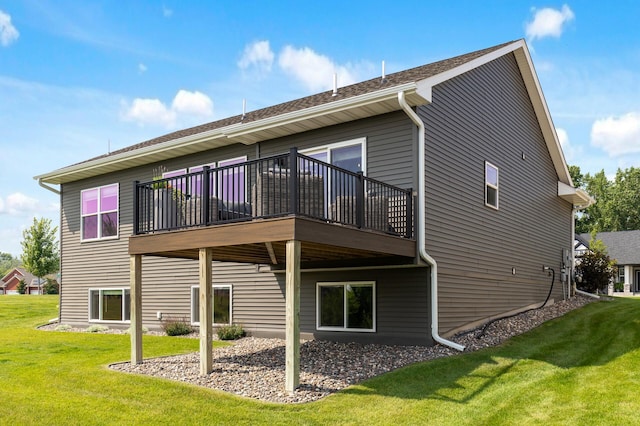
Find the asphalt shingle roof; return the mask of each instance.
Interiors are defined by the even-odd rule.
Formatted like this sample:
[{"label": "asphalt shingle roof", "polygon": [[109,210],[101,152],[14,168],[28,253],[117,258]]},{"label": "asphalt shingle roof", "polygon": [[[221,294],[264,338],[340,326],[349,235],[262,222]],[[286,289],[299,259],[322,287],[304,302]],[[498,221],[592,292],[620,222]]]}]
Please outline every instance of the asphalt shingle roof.
[{"label": "asphalt shingle roof", "polygon": [[[633,231],[603,232],[597,234],[596,238],[602,241],[606,246],[609,257],[616,260],[619,265],[631,265],[636,264],[640,265],[640,230],[631,230]],[[588,234],[579,234],[585,241],[590,241],[592,237]]]},{"label": "asphalt shingle roof", "polygon": [[506,43],[428,64],[387,75],[384,81],[379,77],[347,86],[339,88],[337,95],[333,96],[331,90],[246,113],[244,119],[239,115],[230,117],[174,132],[114,151],[82,162],[82,163],[99,159],[185,137],[213,130],[242,122],[247,123],[313,107],[373,92],[379,90],[425,79],[452,69],[515,42],[511,41]]}]

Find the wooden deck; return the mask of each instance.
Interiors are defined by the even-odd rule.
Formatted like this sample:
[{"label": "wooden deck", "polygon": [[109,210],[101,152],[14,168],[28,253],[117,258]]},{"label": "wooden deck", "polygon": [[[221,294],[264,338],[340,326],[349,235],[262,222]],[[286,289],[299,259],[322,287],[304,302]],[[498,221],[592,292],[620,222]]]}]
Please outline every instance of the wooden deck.
[{"label": "wooden deck", "polygon": [[412,263],[416,253],[416,241],[378,232],[333,224],[302,217],[289,216],[283,217],[217,225],[213,226],[133,236],[129,240],[129,254],[198,259],[200,248],[212,248],[212,260],[221,261],[277,265],[284,267],[286,256],[286,242],[294,240],[301,242],[301,266],[342,266],[384,262],[393,263]]},{"label": "wooden deck", "polygon": [[292,392],[299,386],[300,364],[300,293],[301,269],[308,267],[328,268],[411,263],[416,259],[416,240],[379,232],[325,222],[300,216],[291,215],[276,218],[255,220],[131,236],[129,240],[131,294],[131,363],[137,364],[143,361],[142,342],[142,256],[159,256],[198,259],[199,269],[199,312],[202,325],[200,329],[200,371],[203,376],[209,374],[213,368],[211,346],[213,333],[212,322],[212,260],[272,265],[285,271],[286,292],[285,303],[286,313],[285,388],[286,392]]}]

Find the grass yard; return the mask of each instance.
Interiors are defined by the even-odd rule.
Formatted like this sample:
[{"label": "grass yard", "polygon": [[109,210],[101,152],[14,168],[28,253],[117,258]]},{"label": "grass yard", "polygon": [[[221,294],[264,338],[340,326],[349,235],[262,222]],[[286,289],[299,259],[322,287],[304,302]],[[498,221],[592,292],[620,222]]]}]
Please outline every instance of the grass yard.
[{"label": "grass yard", "polygon": [[[299,405],[266,404],[206,389],[159,379],[124,374],[108,370],[106,364],[129,359],[129,336],[37,331],[34,327],[57,315],[57,296],[0,296],[0,421],[1,425],[179,424],[334,424],[539,425],[567,424],[610,425],[640,424],[640,299],[621,299],[591,304],[560,319],[548,323],[499,347],[415,365],[378,377],[317,402]],[[144,357],[198,351],[198,340],[167,337],[144,336]]]}]

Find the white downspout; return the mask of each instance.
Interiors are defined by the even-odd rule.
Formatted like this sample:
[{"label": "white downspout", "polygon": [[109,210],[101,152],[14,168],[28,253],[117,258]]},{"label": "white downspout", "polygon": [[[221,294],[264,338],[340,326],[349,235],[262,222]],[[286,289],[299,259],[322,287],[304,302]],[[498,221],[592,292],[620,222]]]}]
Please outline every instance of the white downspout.
[{"label": "white downspout", "polygon": [[46,189],[59,195],[60,195],[60,191],[43,183],[40,178],[37,181],[39,185],[40,186]]},{"label": "white downspout", "polygon": [[574,276],[576,264],[575,261],[576,256],[575,249],[575,227],[576,215],[578,211],[583,210],[589,207],[593,203],[589,202],[585,205],[574,205],[572,209],[571,241],[571,248],[572,257],[570,278],[568,284],[569,291],[568,294],[570,298],[572,295],[572,289],[574,296],[576,293],[580,294],[585,293],[577,290],[575,283],[575,278]]},{"label": "white downspout", "polygon": [[417,202],[418,206],[418,216],[415,222],[416,226],[417,244],[420,258],[430,265],[431,287],[431,334],[434,341],[460,351],[464,351],[464,346],[441,337],[438,333],[438,283],[437,262],[426,252],[425,245],[425,228],[426,212],[425,201],[426,197],[425,193],[426,189],[425,164],[425,127],[423,122],[411,107],[407,103],[405,99],[405,93],[401,90],[398,94],[398,101],[402,109],[415,124],[418,128],[418,198]]}]

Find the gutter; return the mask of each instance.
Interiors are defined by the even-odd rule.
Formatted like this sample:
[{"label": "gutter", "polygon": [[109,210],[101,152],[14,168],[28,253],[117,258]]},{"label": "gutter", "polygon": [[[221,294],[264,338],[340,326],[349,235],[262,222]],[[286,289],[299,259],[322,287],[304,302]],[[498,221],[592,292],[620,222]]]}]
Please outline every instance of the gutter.
[{"label": "gutter", "polygon": [[441,337],[438,333],[438,292],[437,286],[438,282],[437,263],[426,251],[425,246],[425,226],[426,215],[425,200],[426,196],[425,157],[425,130],[424,123],[412,108],[408,104],[405,99],[405,94],[402,90],[397,93],[399,105],[410,119],[415,123],[418,128],[418,193],[418,216],[416,222],[417,245],[420,258],[430,266],[431,284],[431,334],[434,341],[460,351],[464,351],[464,346]]},{"label": "gutter", "polygon": [[43,187],[43,188],[48,190],[56,194],[60,195],[60,190],[54,188],[47,185],[43,182],[41,178],[38,178],[37,181],[39,186]]}]

